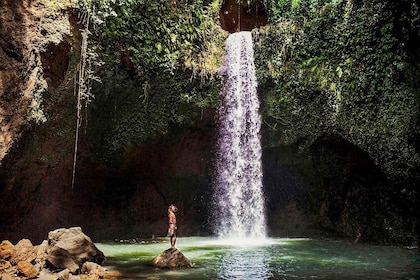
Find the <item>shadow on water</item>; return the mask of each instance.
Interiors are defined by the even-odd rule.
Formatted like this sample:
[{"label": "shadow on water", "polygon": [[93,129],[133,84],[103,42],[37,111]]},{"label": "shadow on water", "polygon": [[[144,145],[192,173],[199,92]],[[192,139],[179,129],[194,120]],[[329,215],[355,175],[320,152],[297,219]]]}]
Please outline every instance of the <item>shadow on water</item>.
[{"label": "shadow on water", "polygon": [[179,249],[195,264],[195,268],[180,270],[164,270],[151,267],[149,264],[153,257],[168,247],[168,243],[124,244],[117,243],[97,244],[99,249],[103,251],[107,257],[106,266],[110,269],[119,270],[122,274],[120,279],[373,279],[405,279],[409,280],[420,279],[420,252],[403,248],[350,243],[338,241],[323,241],[307,239],[269,239],[269,244],[257,246],[235,246],[218,243],[215,239],[207,238],[188,237],[179,239]]}]

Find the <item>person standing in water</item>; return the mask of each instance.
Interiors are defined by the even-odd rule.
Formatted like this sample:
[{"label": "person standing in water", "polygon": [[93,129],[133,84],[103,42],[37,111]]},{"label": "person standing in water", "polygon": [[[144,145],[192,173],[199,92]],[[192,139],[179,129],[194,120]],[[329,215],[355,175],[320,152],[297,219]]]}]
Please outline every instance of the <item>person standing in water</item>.
[{"label": "person standing in water", "polygon": [[170,205],[168,209],[168,213],[169,223],[168,232],[167,236],[170,237],[171,249],[175,249],[176,237],[177,226],[176,222],[176,218],[175,213],[176,213],[178,209],[176,206],[172,205]]}]

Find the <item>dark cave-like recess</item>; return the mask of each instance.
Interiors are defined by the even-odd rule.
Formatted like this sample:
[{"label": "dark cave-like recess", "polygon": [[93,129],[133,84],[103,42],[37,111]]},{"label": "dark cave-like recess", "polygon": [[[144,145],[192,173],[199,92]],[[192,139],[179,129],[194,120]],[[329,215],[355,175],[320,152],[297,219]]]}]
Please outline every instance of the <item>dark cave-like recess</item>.
[{"label": "dark cave-like recess", "polygon": [[231,33],[242,31],[249,31],[253,29],[267,24],[267,16],[266,12],[262,3],[256,2],[248,4],[247,2],[238,4],[237,0],[227,0],[223,2],[222,7],[220,11],[220,20],[222,28],[227,31]]}]

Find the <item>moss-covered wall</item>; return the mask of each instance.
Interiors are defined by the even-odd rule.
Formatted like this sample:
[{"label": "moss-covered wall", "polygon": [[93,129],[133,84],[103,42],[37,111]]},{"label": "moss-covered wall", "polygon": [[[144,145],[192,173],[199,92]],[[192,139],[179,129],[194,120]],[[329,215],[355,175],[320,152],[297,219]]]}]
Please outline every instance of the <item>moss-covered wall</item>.
[{"label": "moss-covered wall", "polygon": [[[303,185],[305,200],[296,194],[295,199],[303,212],[316,215],[321,226],[333,232],[368,240],[388,240],[411,243],[417,239],[419,194],[416,188],[420,178],[418,77],[416,73],[419,65],[419,28],[418,5],[407,0],[400,3],[377,1],[292,1],[292,5],[286,5],[287,1],[279,1],[277,5],[268,5],[272,24],[253,31],[254,36],[257,71],[262,103],[264,130],[264,146],[274,148],[287,146],[296,148],[295,158],[300,160],[299,167],[293,167]],[[279,163],[278,168],[284,168],[284,164]],[[274,172],[270,167],[268,176]]]}]

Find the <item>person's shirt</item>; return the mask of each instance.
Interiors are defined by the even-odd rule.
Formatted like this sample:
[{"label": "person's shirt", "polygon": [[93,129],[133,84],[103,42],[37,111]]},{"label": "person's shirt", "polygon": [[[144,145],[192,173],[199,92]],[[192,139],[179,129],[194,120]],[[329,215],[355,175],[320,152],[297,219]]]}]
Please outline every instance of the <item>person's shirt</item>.
[{"label": "person's shirt", "polygon": [[169,224],[173,224],[176,225],[176,218],[174,214],[170,214],[169,217]]}]

